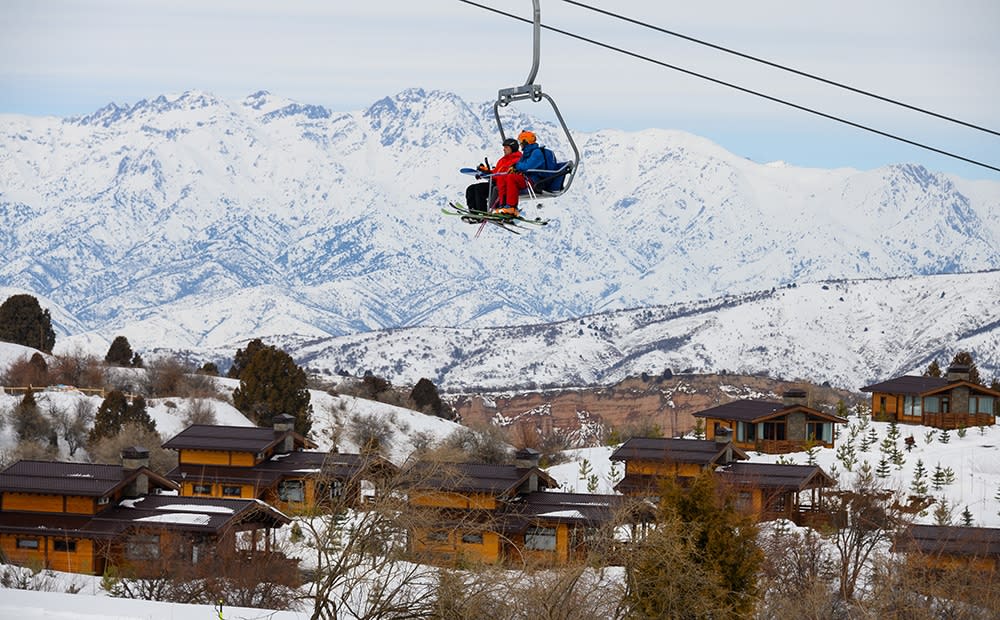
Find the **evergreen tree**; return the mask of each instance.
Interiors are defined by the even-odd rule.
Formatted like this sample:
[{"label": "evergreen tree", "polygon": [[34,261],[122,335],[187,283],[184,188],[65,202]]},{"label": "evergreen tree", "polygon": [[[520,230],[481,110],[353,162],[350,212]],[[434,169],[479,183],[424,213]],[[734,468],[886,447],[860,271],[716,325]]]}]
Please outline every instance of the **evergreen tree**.
[{"label": "evergreen tree", "polygon": [[439,417],[452,418],[443,414],[445,411],[445,406],[439,395],[437,388],[429,379],[422,378],[416,383],[409,396],[416,406],[418,410],[427,412]]},{"label": "evergreen tree", "polygon": [[238,349],[234,357],[234,361],[227,374],[227,377],[232,378],[239,379],[242,372],[257,351],[266,347],[260,338],[249,341],[245,349]]},{"label": "evergreen tree", "polygon": [[969,369],[969,381],[975,384],[982,385],[982,379],[970,352],[963,351],[956,354],[953,359],[951,364],[954,366],[967,366]]},{"label": "evergreen tree", "polygon": [[5,341],[37,349],[46,353],[51,353],[55,343],[55,335],[51,322],[49,310],[43,310],[34,296],[23,294],[19,294],[10,297],[0,305],[0,341]]},{"label": "evergreen tree", "polygon": [[[629,586],[627,598],[639,617],[677,617],[747,618],[752,616],[758,588],[757,579],[764,557],[757,543],[757,529],[752,519],[736,509],[731,496],[718,488],[714,476],[707,472],[695,479],[686,488],[672,481],[663,486],[656,525],[639,545],[638,559],[627,561],[626,576]],[[675,580],[687,580],[682,587]]]},{"label": "evergreen tree", "polygon": [[115,436],[121,431],[122,417],[128,407],[128,401],[124,393],[118,390],[112,390],[107,394],[99,407],[94,420],[94,425],[88,436],[88,443],[94,444],[101,439]]},{"label": "evergreen tree", "polygon": [[875,471],[877,478],[884,479],[888,477],[890,472],[890,467],[889,463],[884,455],[880,459]]},{"label": "evergreen tree", "polygon": [[126,407],[121,416],[121,426],[131,423],[155,433],[156,428],[155,423],[149,415],[147,410],[146,401],[141,395],[137,395]]},{"label": "evergreen tree", "polygon": [[963,526],[967,527],[971,527],[974,525],[973,516],[967,504],[961,514]]},{"label": "evergreen tree", "polygon": [[134,354],[129,342],[125,336],[117,336],[111,344],[105,358],[105,362],[111,365],[120,366],[127,366],[131,365]]},{"label": "evergreen tree", "polygon": [[939,462],[935,467],[935,469],[931,477],[931,482],[932,486],[935,491],[941,491],[946,484],[946,478],[945,471],[941,466]]},{"label": "evergreen tree", "polygon": [[921,459],[918,459],[912,477],[910,489],[913,494],[920,496],[926,496],[928,491],[927,482],[927,472]]},{"label": "evergreen tree", "polygon": [[41,412],[32,390],[28,390],[20,402],[15,408],[12,414],[14,430],[18,440],[22,442],[48,440],[52,434],[52,427],[50,422]]},{"label": "evergreen tree", "polygon": [[853,471],[854,466],[857,461],[857,457],[852,438],[847,439],[849,440],[843,442],[837,447],[836,456],[842,463],[847,471]]},{"label": "evergreen tree", "polygon": [[240,386],[233,391],[233,405],[258,425],[266,427],[272,426],[274,417],[284,413],[295,417],[295,432],[307,436],[312,424],[312,411],[305,373],[288,354],[272,346],[260,345],[245,363],[240,372]]},{"label": "evergreen tree", "polygon": [[924,377],[929,377],[940,378],[943,374],[941,369],[936,359],[930,363],[930,364],[924,373]]},{"label": "evergreen tree", "polygon": [[940,443],[945,444],[949,443],[950,439],[950,433],[949,429],[944,429],[940,431],[938,438]]}]

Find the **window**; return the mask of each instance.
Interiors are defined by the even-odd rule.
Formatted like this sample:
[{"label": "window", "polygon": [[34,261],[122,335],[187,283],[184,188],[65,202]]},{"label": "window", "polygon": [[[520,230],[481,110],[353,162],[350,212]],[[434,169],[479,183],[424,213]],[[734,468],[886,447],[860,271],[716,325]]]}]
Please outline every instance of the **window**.
[{"label": "window", "polygon": [[786,425],[784,421],[778,422],[763,422],[763,438],[766,440],[785,440],[786,436]]},{"label": "window", "polygon": [[994,410],[994,397],[982,395],[970,397],[969,413],[992,414]]},{"label": "window", "polygon": [[467,532],[462,535],[462,542],[465,544],[483,544],[483,534],[479,532]]},{"label": "window", "polygon": [[76,553],[76,540],[55,539],[53,545],[54,551],[59,552],[63,552]]},{"label": "window", "polygon": [[433,530],[427,533],[427,540],[430,542],[447,542],[449,539],[449,534],[447,530]]},{"label": "window", "polygon": [[924,410],[929,413],[939,413],[939,408],[940,406],[938,397],[927,397],[923,399]]},{"label": "window", "polygon": [[211,495],[213,491],[213,485],[209,484],[193,484],[192,490],[193,494],[200,495]]},{"label": "window", "polygon": [[906,396],[904,400],[904,406],[903,415],[913,417],[920,417],[922,414],[922,399],[918,396]]},{"label": "window", "polygon": [[881,395],[879,402],[879,410],[881,416],[885,416],[887,411],[887,397]]},{"label": "window", "polygon": [[815,421],[807,422],[807,439],[828,443],[832,442],[832,423],[828,423]]},{"label": "window", "polygon": [[752,491],[741,490],[737,492],[735,505],[738,510],[747,510],[752,509],[753,505]]},{"label": "window", "polygon": [[756,424],[743,422],[739,422],[737,425],[737,441],[748,442],[756,441],[757,437],[757,428]]},{"label": "window", "polygon": [[556,548],[556,529],[545,527],[529,527],[526,532],[525,537],[525,548],[531,550],[554,551]]},{"label": "window", "polygon": [[110,503],[110,498],[106,496],[98,498],[97,503],[99,505],[106,505]]},{"label": "window", "polygon": [[38,550],[40,545],[39,539],[33,538],[18,538],[16,544],[17,548],[22,549],[33,549]]},{"label": "window", "polygon": [[159,535],[136,535],[130,537],[124,547],[125,551],[125,558],[132,560],[140,560],[157,559],[160,555],[160,539]]},{"label": "window", "polygon": [[279,500],[287,502],[305,502],[304,482],[301,480],[286,480],[279,483]]},{"label": "window", "polygon": [[239,486],[232,486],[224,485],[222,488],[222,492],[224,496],[235,497],[241,497],[242,492],[242,488]]}]

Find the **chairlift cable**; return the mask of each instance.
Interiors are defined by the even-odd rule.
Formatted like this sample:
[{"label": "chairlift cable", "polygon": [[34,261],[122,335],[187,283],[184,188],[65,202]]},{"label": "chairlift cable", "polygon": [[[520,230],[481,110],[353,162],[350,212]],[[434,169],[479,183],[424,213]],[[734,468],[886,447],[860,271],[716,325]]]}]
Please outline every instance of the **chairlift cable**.
[{"label": "chairlift cable", "polygon": [[[884,131],[776,97],[668,63],[605,43],[548,25],[542,24],[541,27],[556,33],[667,68],[724,86],[818,116],[938,154],[1000,173],[1000,167],[991,165]],[[532,23],[531,20],[468,0],[458,1],[523,22]]]},{"label": "chairlift cable", "polygon": [[583,8],[636,25],[733,55],[804,77],[829,85],[884,102],[993,135],[1000,136],[1000,132],[952,117],[858,88],[798,69],[709,42],[609,11],[595,7],[573,0],[562,0],[563,2]]}]

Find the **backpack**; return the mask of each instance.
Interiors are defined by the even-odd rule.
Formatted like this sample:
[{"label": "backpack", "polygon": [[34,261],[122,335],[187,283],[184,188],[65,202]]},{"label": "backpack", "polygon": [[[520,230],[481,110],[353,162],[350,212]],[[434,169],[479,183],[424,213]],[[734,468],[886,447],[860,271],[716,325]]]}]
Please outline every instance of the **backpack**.
[{"label": "backpack", "polygon": [[[565,178],[565,174],[560,174],[548,178],[540,183],[540,188],[536,186],[536,189],[552,192],[562,191]],[[557,162],[555,154],[551,150],[543,146],[539,146],[544,158],[544,169],[553,171],[558,170],[565,164]]]}]

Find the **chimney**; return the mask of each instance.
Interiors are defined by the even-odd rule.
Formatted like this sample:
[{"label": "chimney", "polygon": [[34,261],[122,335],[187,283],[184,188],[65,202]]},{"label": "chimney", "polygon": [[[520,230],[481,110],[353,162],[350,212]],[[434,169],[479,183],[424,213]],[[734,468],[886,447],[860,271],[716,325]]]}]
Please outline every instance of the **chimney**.
[{"label": "chimney", "polygon": [[966,365],[952,365],[947,368],[946,374],[946,378],[948,382],[963,381],[970,381],[970,366]]},{"label": "chimney", "polygon": [[727,465],[733,460],[732,451],[732,439],[733,431],[728,427],[719,425],[715,430],[714,435],[714,440],[717,448],[725,447],[725,454],[720,465]]},{"label": "chimney", "polygon": [[281,414],[273,418],[273,426],[275,435],[285,434],[283,443],[278,452],[284,454],[293,452],[295,448],[294,443],[294,438],[293,434],[295,418],[287,414]]},{"label": "chimney", "polygon": [[[515,467],[520,468],[537,468],[539,464],[541,454],[536,450],[529,448],[525,448],[515,452]],[[537,472],[533,472],[528,478],[526,492],[535,492],[539,490],[539,484]]]},{"label": "chimney", "polygon": [[784,392],[782,396],[782,402],[786,407],[795,406],[807,406],[808,397],[806,391],[802,389],[789,389]]},{"label": "chimney", "polygon": [[[143,468],[149,468],[150,460],[148,450],[142,447],[134,446],[122,450],[121,454],[123,471],[129,474]],[[140,473],[129,485],[123,494],[129,497],[136,497],[148,495],[149,491],[149,483],[148,476],[144,473]]]}]

